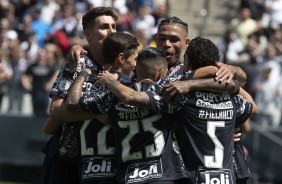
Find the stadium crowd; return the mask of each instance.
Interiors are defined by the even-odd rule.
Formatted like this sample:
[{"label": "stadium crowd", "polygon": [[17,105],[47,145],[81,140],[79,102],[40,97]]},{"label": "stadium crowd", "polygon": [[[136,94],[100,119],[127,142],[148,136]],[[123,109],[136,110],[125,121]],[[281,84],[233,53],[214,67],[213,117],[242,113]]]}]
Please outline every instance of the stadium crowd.
[{"label": "stadium crowd", "polygon": [[[49,93],[60,68],[65,61],[69,48],[74,44],[86,45],[87,43],[84,37],[81,22],[81,17],[87,10],[97,6],[112,6],[119,17],[117,24],[117,31],[125,31],[136,35],[140,44],[139,49],[154,45],[152,36],[156,31],[159,21],[168,16],[169,5],[166,0],[92,0],[85,1],[79,0],[62,0],[58,1],[50,0],[39,1],[35,0],[11,0],[13,1],[3,0],[0,3],[0,101],[0,108],[4,94],[9,96],[9,103],[8,112],[21,113],[24,93],[31,93],[34,116],[46,114],[49,106]],[[221,62],[242,67],[248,75],[248,81],[244,88],[254,97],[259,109],[257,121],[267,126],[277,127],[281,125],[282,109],[282,88],[281,84],[282,76],[282,0],[241,0],[237,15],[230,22],[225,33],[217,44],[221,52]]]}]

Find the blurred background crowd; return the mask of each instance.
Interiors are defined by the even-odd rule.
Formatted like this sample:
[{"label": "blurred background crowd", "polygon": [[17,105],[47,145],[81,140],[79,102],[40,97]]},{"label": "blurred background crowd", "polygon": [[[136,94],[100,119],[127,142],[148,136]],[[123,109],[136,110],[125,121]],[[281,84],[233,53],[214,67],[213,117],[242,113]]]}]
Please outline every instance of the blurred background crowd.
[{"label": "blurred background crowd", "polygon": [[[31,114],[37,116],[47,113],[49,102],[48,94],[60,67],[65,61],[66,56],[71,45],[75,44],[86,45],[81,23],[81,16],[89,9],[96,6],[112,6],[115,10],[119,17],[117,30],[129,32],[137,36],[142,48],[154,45],[152,36],[156,32],[158,24],[162,19],[169,16],[169,2],[165,0],[63,0],[56,1],[51,0],[0,0],[0,7],[0,105],[2,112],[14,114],[21,114],[26,107],[23,103],[25,94],[30,94]],[[282,0],[240,0],[236,12],[225,27],[225,32],[215,41],[221,52],[221,62],[241,66],[246,72],[248,76],[248,81],[245,88],[255,99],[260,111],[259,121],[265,125],[277,127],[281,125],[282,109],[282,85],[280,85],[282,76]],[[3,99],[6,95],[6,104],[3,108]]]}]

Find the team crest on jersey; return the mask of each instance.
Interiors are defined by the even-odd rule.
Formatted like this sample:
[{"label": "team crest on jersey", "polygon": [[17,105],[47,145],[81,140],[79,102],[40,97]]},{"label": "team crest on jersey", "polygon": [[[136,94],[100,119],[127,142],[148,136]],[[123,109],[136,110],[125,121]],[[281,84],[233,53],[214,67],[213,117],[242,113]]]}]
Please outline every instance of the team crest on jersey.
[{"label": "team crest on jersey", "polygon": [[143,163],[133,164],[129,166],[128,167],[127,172],[125,178],[126,183],[130,184],[131,183],[137,183],[151,180],[161,178],[163,175],[163,171],[161,162],[158,163],[158,161],[150,161],[152,162],[147,162]]},{"label": "team crest on jersey", "polygon": [[154,95],[154,99],[158,101],[162,100],[160,99],[162,98],[158,95]]},{"label": "team crest on jersey", "polygon": [[233,184],[233,182],[231,172],[229,169],[215,170],[200,170],[202,169],[198,170],[198,174],[196,183],[199,184],[214,184],[212,183],[219,184]]},{"label": "team crest on jersey", "polygon": [[64,80],[60,82],[59,86],[58,86],[61,91],[64,91],[69,89],[71,85],[71,82],[67,80]]}]

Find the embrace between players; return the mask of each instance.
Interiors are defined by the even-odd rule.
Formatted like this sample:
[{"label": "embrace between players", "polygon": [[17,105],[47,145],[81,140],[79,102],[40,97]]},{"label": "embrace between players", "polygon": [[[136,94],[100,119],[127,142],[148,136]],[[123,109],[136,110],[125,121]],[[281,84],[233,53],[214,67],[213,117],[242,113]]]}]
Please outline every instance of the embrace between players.
[{"label": "embrace between players", "polygon": [[[242,150],[242,145],[238,142],[234,143],[234,135],[235,127],[240,127],[252,115],[257,114],[257,108],[252,98],[239,86],[246,82],[246,75],[240,68],[219,63],[219,53],[217,48],[210,40],[198,37],[189,42],[188,35],[188,25],[176,17],[167,18],[161,22],[155,36],[156,48],[148,48],[138,51],[138,42],[135,36],[125,33],[116,33],[116,23],[117,17],[110,8],[104,7],[96,7],[85,14],[82,19],[82,23],[85,36],[89,44],[86,51],[79,46],[74,46],[70,55],[77,59],[69,60],[61,70],[50,94],[52,98],[50,109],[50,115],[44,126],[45,133],[54,134],[44,149],[45,156],[40,183],[80,183],[99,184],[122,183],[148,183],[152,184],[171,183],[217,183],[226,184],[247,182],[250,175]],[[180,61],[184,53],[184,61]]]}]

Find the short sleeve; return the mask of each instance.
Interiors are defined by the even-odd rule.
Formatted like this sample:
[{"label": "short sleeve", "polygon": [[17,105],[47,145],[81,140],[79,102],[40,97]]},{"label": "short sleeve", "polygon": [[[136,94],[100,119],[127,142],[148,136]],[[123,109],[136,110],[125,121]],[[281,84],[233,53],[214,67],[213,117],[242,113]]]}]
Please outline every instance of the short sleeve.
[{"label": "short sleeve", "polygon": [[252,103],[244,98],[240,95],[236,95],[232,98],[234,98],[234,102],[236,107],[237,113],[237,117],[236,122],[239,123],[243,124],[250,116],[252,112],[253,107]]}]

